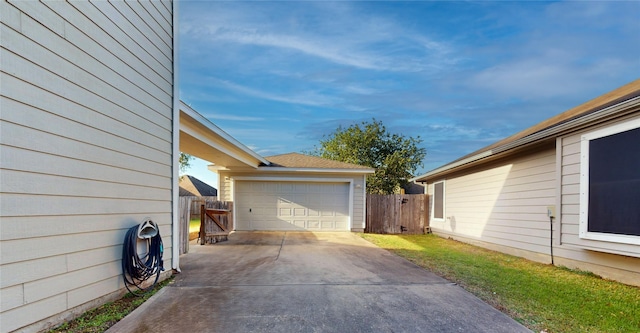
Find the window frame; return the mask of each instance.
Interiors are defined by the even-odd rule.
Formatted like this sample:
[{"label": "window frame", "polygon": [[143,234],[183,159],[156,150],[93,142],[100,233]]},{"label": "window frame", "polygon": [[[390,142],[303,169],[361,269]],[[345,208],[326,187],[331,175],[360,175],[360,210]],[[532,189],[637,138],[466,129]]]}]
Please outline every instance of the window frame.
[{"label": "window frame", "polygon": [[[446,221],[446,187],[445,180],[441,180],[433,183],[433,190],[431,206],[431,211],[430,215],[431,221],[442,222]],[[436,188],[436,184],[442,184],[442,218],[439,218],[435,217]]]},{"label": "window frame", "polygon": [[579,231],[579,238],[582,239],[636,245],[640,245],[640,236],[597,232],[588,231],[589,201],[589,152],[590,142],[593,140],[640,128],[640,118],[628,121],[599,129],[586,133],[581,136],[580,147],[581,160],[580,161],[580,198]]}]

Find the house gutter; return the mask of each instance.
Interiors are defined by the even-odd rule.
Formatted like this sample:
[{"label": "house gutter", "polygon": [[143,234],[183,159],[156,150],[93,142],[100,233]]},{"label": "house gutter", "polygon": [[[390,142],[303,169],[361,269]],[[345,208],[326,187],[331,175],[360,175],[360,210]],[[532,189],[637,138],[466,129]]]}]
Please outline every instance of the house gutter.
[{"label": "house gutter", "polygon": [[261,166],[257,169],[261,171],[280,172],[289,172],[312,173],[338,173],[361,174],[371,174],[375,173],[375,169],[367,168],[359,169],[325,168],[307,168],[285,167],[279,167]]},{"label": "house gutter", "polygon": [[477,154],[456,162],[441,167],[428,172],[418,177],[411,178],[409,182],[425,182],[427,177],[428,178],[463,165],[467,164],[514,149],[523,147],[553,136],[557,136],[565,132],[583,127],[591,123],[614,116],[620,116],[634,112],[637,112],[640,105],[640,96],[637,96],[605,108],[571,120],[566,121],[548,128],[489,150]]},{"label": "house gutter", "polygon": [[[497,147],[492,150],[493,155],[499,153],[522,146],[553,136],[557,136],[561,133],[583,127],[587,124],[601,120],[617,114],[623,115],[632,112],[632,108],[640,106],[640,96],[638,96],[627,100],[603,109],[559,124],[547,129],[535,133],[510,143]],[[627,112],[623,112],[626,108]]]}]

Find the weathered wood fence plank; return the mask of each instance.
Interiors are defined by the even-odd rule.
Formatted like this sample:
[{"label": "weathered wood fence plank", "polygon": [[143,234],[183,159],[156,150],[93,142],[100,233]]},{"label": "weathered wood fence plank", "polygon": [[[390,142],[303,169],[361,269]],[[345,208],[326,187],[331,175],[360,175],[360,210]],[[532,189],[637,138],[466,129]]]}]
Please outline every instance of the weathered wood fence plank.
[{"label": "weathered wood fence plank", "polygon": [[206,205],[204,204],[201,205],[201,224],[199,236],[201,245],[208,243],[214,243],[227,240],[230,231],[233,230],[233,219],[231,218],[233,210],[233,202],[226,202],[216,201]]},{"label": "weathered wood fence plank", "polygon": [[386,195],[367,194],[366,225],[365,232],[369,233],[386,234],[423,234],[429,225],[429,196],[424,194],[414,195],[402,195],[398,194]]},{"label": "weathered wood fence plank", "polygon": [[[184,254],[189,252],[189,227],[191,219],[200,219],[200,205],[205,204],[207,208],[216,208],[229,207],[228,209],[232,211],[232,203],[218,201],[216,196],[207,197],[187,196],[183,196],[179,198],[179,238],[180,242],[179,246],[180,254]],[[223,217],[219,220],[226,226],[227,230],[233,230],[233,217],[232,212]]]}]

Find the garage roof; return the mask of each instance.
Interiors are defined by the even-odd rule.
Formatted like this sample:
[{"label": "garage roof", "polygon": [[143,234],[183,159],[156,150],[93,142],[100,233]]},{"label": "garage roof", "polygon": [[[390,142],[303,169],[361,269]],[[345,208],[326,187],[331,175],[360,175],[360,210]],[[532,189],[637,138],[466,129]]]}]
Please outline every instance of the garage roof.
[{"label": "garage roof", "polygon": [[311,156],[298,153],[287,153],[289,154],[284,154],[265,157],[271,164],[264,168],[277,168],[310,169],[327,169],[342,170],[346,169],[366,173],[373,173],[375,170],[371,168],[359,165],[336,161],[314,156]]},{"label": "garage roof", "polygon": [[218,168],[237,169],[256,169],[259,165],[270,164],[267,160],[237,140],[214,124],[209,120],[197,112],[184,102],[180,101],[180,151],[214,163]]},{"label": "garage roof", "polygon": [[225,132],[185,103],[180,100],[180,151],[216,163],[208,166],[211,171],[222,170],[247,171],[259,169],[278,172],[289,172],[293,171],[308,172],[318,172],[357,173],[362,174],[375,173],[374,169],[359,165],[330,160],[318,157],[305,155],[297,153],[291,153],[265,157],[260,155],[241,143]]}]

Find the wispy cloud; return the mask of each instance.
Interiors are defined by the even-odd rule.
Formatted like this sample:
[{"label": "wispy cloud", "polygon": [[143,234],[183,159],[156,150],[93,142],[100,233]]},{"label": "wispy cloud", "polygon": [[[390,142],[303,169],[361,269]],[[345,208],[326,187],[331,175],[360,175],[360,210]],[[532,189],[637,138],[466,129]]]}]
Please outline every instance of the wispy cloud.
[{"label": "wispy cloud", "polygon": [[[467,89],[482,91],[498,98],[510,97],[530,101],[534,99],[565,98],[569,96],[573,98],[586,94],[598,94],[614,88],[621,82],[628,82],[637,77],[640,72],[640,25],[638,19],[640,12],[640,5],[624,2],[560,2],[547,4],[537,17],[525,18],[531,14],[522,7],[506,25],[519,27],[522,31],[515,36],[507,38],[484,49],[487,57],[492,55],[502,61],[488,62],[481,68],[475,70],[468,82]],[[603,89],[603,82],[618,82]],[[635,39],[636,43],[628,42]]]},{"label": "wispy cloud", "polygon": [[[273,19],[271,10],[262,14],[259,10],[249,15],[237,14],[237,8],[220,7],[215,20],[200,21],[198,25],[190,24],[183,28],[183,34],[199,40],[207,40],[211,43],[233,43],[287,50],[322,59],[332,63],[367,70],[399,72],[412,72],[441,70],[444,65],[455,63],[456,54],[445,40],[438,40],[408,28],[388,18],[373,14],[363,15],[357,5],[329,3],[313,5],[319,17],[325,15],[332,18],[326,21],[318,21],[313,25],[299,22],[296,17],[280,13],[283,23],[274,25],[264,23]],[[261,8],[258,3],[251,6]]]},{"label": "wispy cloud", "polygon": [[258,98],[285,103],[313,106],[330,106],[340,102],[339,98],[330,95],[326,95],[313,91],[307,91],[292,93],[287,95],[272,93],[262,90],[256,89],[225,80],[221,80],[214,78],[210,78],[210,81],[219,86],[237,93]]},{"label": "wispy cloud", "polygon": [[262,117],[242,116],[241,116],[225,113],[205,113],[202,115],[209,119],[222,120],[227,120],[247,122],[255,122],[262,121],[266,120]]},{"label": "wispy cloud", "polygon": [[612,1],[510,2],[454,1],[385,2],[257,1],[191,1],[180,3],[181,96],[201,111],[211,111],[209,116],[242,142],[267,155],[311,149],[322,137],[337,128],[373,118],[382,120],[389,129],[410,136],[421,136],[428,151],[425,170],[450,161],[638,78],[640,72],[639,7],[637,2]]},{"label": "wispy cloud", "polygon": [[383,59],[361,52],[351,52],[347,49],[343,49],[336,45],[327,41],[311,41],[307,39],[288,35],[264,34],[246,31],[242,32],[232,31],[222,31],[217,30],[209,36],[215,39],[247,44],[270,47],[278,47],[297,51],[312,56],[321,58],[338,64],[366,69],[381,70],[396,70],[394,67],[385,66]]},{"label": "wispy cloud", "polygon": [[[592,91],[601,85],[598,81],[612,74],[625,70],[625,63],[616,59],[602,59],[596,64],[585,66],[568,62],[551,61],[545,58],[539,58],[522,59],[512,62],[494,66],[479,72],[470,79],[470,86],[480,90],[490,91],[499,96],[517,97],[527,100],[538,98],[551,98],[557,96],[565,96],[569,94],[580,94],[585,91]],[[572,87],[568,92],[567,87]]]}]

